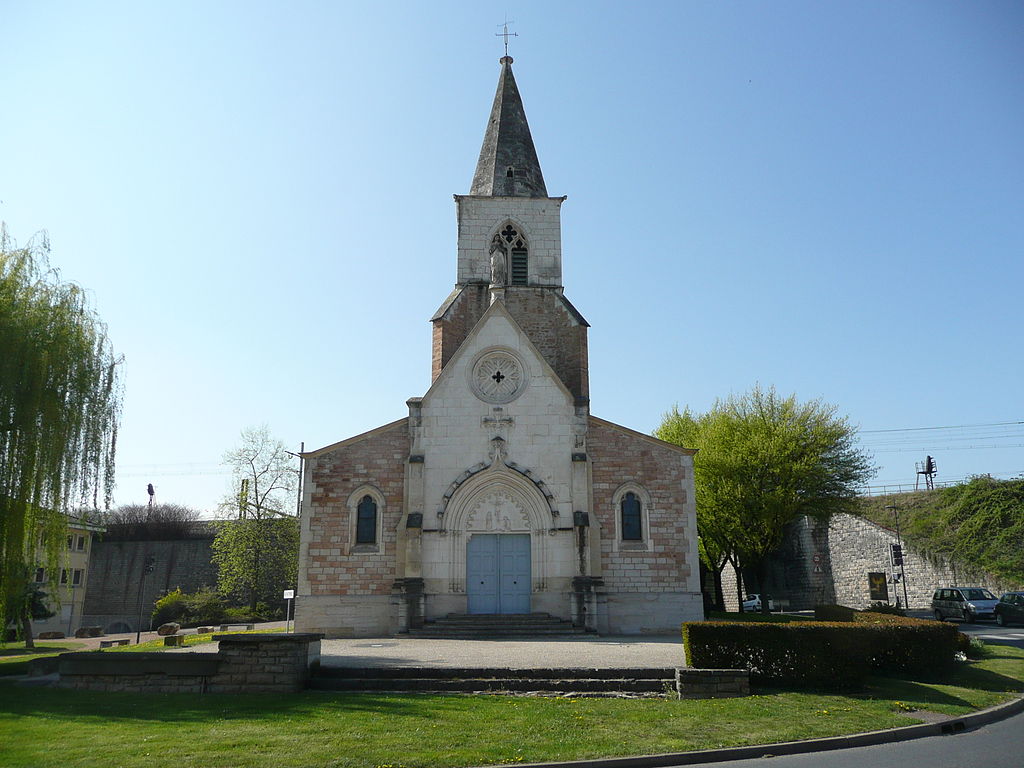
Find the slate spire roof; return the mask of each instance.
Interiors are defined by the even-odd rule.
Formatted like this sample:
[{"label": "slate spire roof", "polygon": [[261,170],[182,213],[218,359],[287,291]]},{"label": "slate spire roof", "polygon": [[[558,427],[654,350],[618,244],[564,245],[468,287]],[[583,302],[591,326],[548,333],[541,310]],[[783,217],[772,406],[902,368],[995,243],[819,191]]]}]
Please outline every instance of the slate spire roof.
[{"label": "slate spire roof", "polygon": [[507,55],[500,59],[501,71],[495,96],[470,192],[471,195],[490,196],[547,197],[547,191],[521,99],[511,67],[513,59]]}]

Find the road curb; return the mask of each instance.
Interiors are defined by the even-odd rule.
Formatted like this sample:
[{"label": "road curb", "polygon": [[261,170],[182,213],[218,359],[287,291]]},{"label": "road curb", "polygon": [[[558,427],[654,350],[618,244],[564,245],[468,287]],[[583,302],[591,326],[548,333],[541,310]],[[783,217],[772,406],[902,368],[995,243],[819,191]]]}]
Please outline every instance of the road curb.
[{"label": "road curb", "polygon": [[930,736],[949,735],[968,731],[1006,718],[1024,711],[1024,697],[1019,697],[1008,702],[976,712],[937,723],[926,723],[898,728],[825,738],[699,751],[577,761],[534,763],[517,763],[518,768],[660,768],[664,766],[694,765],[825,751],[906,741]]}]

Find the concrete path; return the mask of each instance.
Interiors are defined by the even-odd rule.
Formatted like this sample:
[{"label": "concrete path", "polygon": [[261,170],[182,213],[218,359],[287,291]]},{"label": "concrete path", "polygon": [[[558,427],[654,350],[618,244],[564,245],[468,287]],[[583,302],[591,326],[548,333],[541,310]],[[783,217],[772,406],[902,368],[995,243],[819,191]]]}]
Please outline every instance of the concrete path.
[{"label": "concrete path", "polygon": [[608,637],[524,640],[453,640],[393,637],[376,639],[324,640],[321,644],[321,664],[333,666],[378,667],[598,668],[672,668],[685,666],[682,641],[680,636],[653,636],[649,637]]}]

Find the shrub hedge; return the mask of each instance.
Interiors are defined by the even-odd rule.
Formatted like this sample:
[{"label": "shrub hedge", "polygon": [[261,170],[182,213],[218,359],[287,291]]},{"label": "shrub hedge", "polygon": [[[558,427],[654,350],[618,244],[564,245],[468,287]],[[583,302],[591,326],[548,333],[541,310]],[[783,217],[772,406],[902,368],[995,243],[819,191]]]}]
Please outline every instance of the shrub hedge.
[{"label": "shrub hedge", "polygon": [[719,668],[748,669],[754,683],[792,687],[842,690],[859,687],[872,671],[928,674],[942,671],[953,663],[961,642],[956,627],[948,624],[887,615],[855,612],[852,622],[811,621],[776,624],[729,622],[683,623],[683,640],[688,663],[695,668]]}]

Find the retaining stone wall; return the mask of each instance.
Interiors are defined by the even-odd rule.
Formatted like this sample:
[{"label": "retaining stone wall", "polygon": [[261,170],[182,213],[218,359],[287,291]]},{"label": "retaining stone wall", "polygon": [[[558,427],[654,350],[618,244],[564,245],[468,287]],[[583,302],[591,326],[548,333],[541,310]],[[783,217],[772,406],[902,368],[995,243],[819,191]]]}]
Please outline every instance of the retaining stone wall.
[{"label": "retaining stone wall", "polygon": [[221,641],[217,654],[197,653],[121,653],[83,652],[60,655],[60,687],[85,690],[155,693],[292,693],[305,689],[311,665],[319,664],[320,634],[217,635],[214,639]]},{"label": "retaining stone wall", "polygon": [[[895,531],[851,515],[835,515],[827,523],[804,518],[789,526],[782,546],[771,556],[768,583],[763,590],[785,609],[808,610],[819,604],[836,603],[859,609],[871,605],[867,573],[886,573],[890,604],[904,603],[903,583],[894,580],[894,569],[890,562],[890,545],[898,542]],[[904,539],[903,544],[907,603],[910,609],[928,610],[934,588],[956,584],[987,587],[997,595],[1015,586],[963,564],[916,549]],[[727,607],[736,610],[735,575],[730,565],[723,570],[723,590]],[[744,593],[755,591],[753,584],[746,586]]]},{"label": "retaining stone wall", "polygon": [[676,670],[676,687],[680,699],[726,698],[746,696],[750,695],[749,670],[681,668]]},{"label": "retaining stone wall", "polygon": [[[212,526],[197,525],[195,536],[173,540],[149,541],[106,541],[94,537],[89,569],[88,589],[80,625],[85,626],[102,626],[106,632],[124,631],[124,624],[132,631],[138,630],[139,590],[142,584],[143,630],[148,629],[153,604],[157,598],[178,587],[187,592],[192,592],[203,586],[213,586],[216,582],[216,569],[212,562],[212,545],[214,534]],[[142,572],[146,559],[154,556],[154,572],[146,577],[143,584]]]}]

